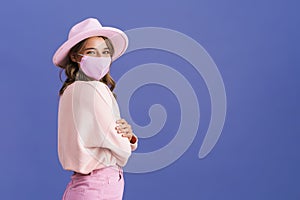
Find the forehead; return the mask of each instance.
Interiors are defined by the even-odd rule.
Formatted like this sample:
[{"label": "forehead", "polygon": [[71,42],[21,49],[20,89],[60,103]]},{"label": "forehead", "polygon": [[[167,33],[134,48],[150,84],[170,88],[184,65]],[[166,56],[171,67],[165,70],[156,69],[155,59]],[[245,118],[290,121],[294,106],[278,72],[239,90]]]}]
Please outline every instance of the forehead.
[{"label": "forehead", "polygon": [[98,49],[107,48],[107,46],[104,39],[101,37],[92,37],[87,39],[85,44],[85,48],[96,48]]}]

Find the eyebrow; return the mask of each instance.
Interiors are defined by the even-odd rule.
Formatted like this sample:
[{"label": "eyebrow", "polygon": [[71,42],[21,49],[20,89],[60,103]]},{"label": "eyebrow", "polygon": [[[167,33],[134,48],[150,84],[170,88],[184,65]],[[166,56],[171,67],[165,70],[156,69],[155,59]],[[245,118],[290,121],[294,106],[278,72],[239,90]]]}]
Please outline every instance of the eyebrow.
[{"label": "eyebrow", "polygon": [[[98,50],[95,48],[91,47],[89,48],[85,48],[84,51],[89,50]],[[108,49],[110,48],[106,47],[102,50],[107,50],[105,49],[110,50]]]}]

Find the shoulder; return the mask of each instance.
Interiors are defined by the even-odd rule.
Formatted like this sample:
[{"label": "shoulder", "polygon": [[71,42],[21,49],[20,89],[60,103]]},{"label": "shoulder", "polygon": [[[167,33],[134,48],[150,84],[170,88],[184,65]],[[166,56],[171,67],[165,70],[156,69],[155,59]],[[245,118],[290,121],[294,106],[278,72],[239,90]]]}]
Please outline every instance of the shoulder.
[{"label": "shoulder", "polygon": [[97,99],[99,100],[99,98],[103,99],[105,101],[110,103],[111,105],[111,94],[110,90],[107,85],[101,82],[97,81],[76,81],[75,85],[75,89],[80,93],[81,98],[89,98],[92,96]]},{"label": "shoulder", "polygon": [[89,81],[85,83],[87,84],[99,91],[105,91],[109,90],[108,86],[105,84],[99,81]]},{"label": "shoulder", "polygon": [[97,92],[106,93],[108,88],[104,83],[97,81],[77,81],[74,83],[74,87],[77,88],[83,89],[83,91],[92,91]]}]

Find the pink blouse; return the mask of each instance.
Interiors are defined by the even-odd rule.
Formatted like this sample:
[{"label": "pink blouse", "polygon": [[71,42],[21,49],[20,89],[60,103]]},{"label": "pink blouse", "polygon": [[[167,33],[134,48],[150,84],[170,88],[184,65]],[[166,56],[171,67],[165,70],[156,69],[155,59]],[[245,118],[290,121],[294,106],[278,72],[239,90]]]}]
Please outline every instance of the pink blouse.
[{"label": "pink blouse", "polygon": [[58,116],[58,154],[60,162],[64,169],[74,171],[85,174],[89,173],[93,170],[113,165],[124,166],[133,150],[137,149],[137,142],[131,144],[128,139],[124,137],[115,130],[116,125],[116,120],[120,119],[120,114],[118,105],[111,91],[105,84],[98,81],[75,81],[73,84],[69,85],[60,98]]}]

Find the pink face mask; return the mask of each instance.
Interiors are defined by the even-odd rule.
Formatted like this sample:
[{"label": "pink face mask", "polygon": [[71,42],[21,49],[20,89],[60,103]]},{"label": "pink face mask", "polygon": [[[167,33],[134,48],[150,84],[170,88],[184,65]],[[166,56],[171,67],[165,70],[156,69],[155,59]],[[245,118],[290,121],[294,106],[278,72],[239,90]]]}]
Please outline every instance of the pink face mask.
[{"label": "pink face mask", "polygon": [[111,57],[95,57],[83,55],[79,54],[79,55],[83,56],[80,63],[81,70],[89,77],[90,77],[96,80],[100,80],[103,77],[108,73],[111,62]]}]

